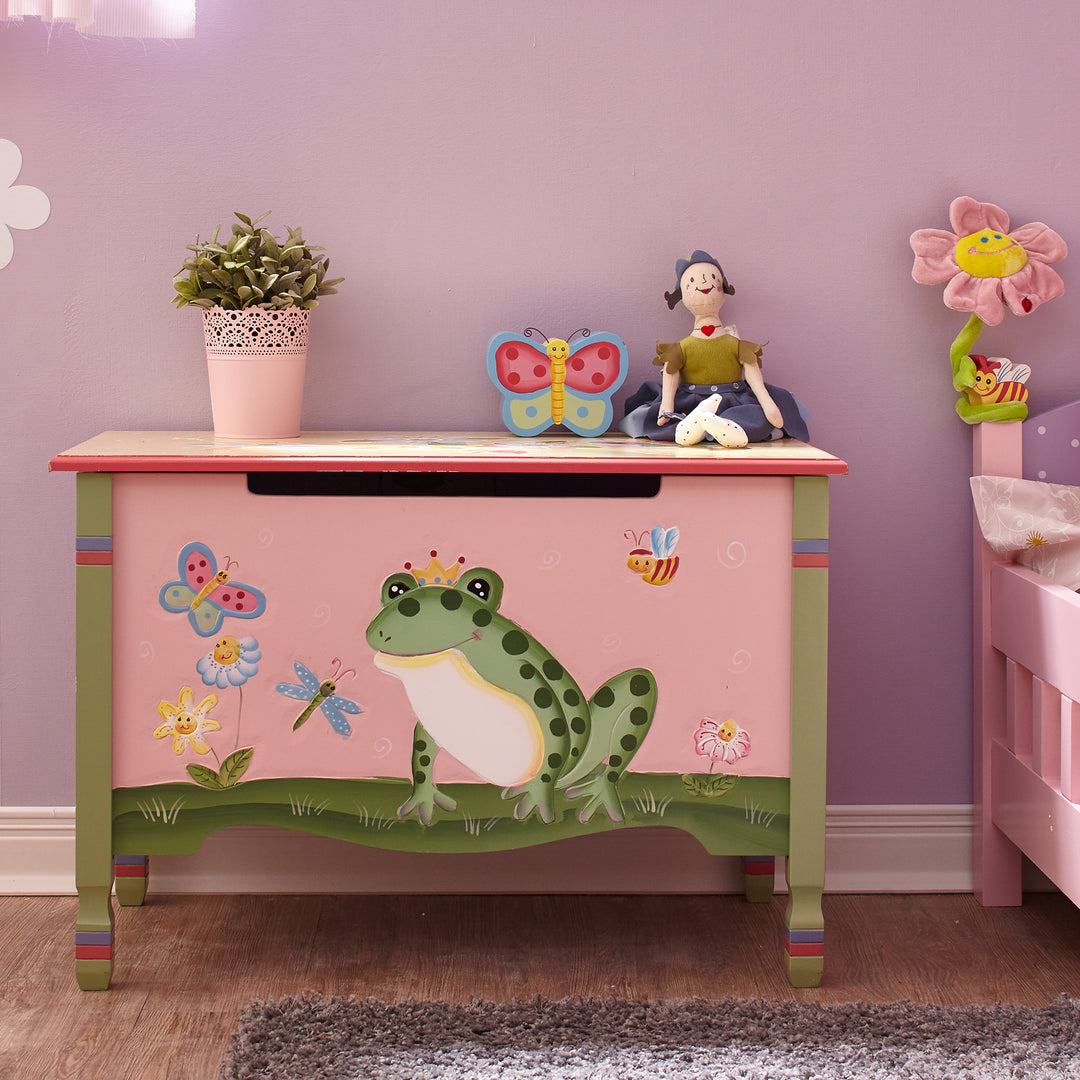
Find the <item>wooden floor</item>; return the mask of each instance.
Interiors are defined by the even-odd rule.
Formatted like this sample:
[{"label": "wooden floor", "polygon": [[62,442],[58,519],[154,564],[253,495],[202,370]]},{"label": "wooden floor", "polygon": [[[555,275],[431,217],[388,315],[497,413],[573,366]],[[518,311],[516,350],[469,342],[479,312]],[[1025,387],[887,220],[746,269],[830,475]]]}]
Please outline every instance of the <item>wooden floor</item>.
[{"label": "wooden floor", "polygon": [[144,907],[117,909],[117,963],[110,992],[80,992],[73,976],[74,898],[0,898],[4,948],[0,957],[0,1076],[8,1080],[213,1080],[237,1014],[249,1000],[311,991],[343,995],[452,1000],[611,995],[649,1000],[740,997],[831,1001],[907,999],[934,1003],[1005,1002],[1042,1006],[1059,994],[1080,995],[1080,911],[1058,894],[1031,894],[1019,909],[982,909],[971,896],[826,896],[826,975],[818,990],[791,990],[782,961],[784,899],[753,906],[735,896],[478,896],[201,896],[149,897]]}]

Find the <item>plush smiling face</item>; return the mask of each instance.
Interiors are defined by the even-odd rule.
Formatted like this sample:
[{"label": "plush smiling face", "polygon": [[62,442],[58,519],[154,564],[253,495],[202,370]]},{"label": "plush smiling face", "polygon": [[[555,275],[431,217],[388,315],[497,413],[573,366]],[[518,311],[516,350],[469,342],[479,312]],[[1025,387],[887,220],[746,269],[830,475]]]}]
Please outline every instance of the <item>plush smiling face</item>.
[{"label": "plush smiling face", "polygon": [[1028,257],[1023,247],[1006,234],[989,229],[985,229],[959,239],[955,249],[956,262],[962,270],[975,277],[988,277],[1001,278],[1010,276],[1023,268],[1028,263]]},{"label": "plush smiling face", "polygon": [[723,288],[724,281],[720,270],[712,263],[692,263],[683,273],[680,279],[683,305],[697,318],[718,316],[725,299]]}]

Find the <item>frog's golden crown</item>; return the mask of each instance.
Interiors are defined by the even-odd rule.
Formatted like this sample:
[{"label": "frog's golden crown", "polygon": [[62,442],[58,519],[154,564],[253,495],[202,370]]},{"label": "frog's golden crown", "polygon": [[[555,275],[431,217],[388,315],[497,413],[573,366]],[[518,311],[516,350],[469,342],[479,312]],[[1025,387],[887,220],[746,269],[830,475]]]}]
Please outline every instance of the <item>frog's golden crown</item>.
[{"label": "frog's golden crown", "polygon": [[411,573],[419,585],[434,585],[453,586],[465,563],[465,556],[460,556],[457,561],[448,568],[443,565],[437,556],[437,550],[431,550],[430,555],[431,562],[424,568],[415,567],[410,563],[405,563],[403,567]]}]

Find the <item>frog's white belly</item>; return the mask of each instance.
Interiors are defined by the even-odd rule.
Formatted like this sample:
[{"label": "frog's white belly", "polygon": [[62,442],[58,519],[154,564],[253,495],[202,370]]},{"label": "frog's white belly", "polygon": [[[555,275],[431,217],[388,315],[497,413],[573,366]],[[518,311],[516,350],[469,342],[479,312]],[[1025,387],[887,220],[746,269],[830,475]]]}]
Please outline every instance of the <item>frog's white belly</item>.
[{"label": "frog's white belly", "polygon": [[375,667],[401,680],[416,716],[438,745],[489,783],[508,787],[529,780],[539,772],[543,758],[543,741],[537,715],[523,699],[489,683],[479,675],[459,650],[454,649],[415,657],[376,653]]}]

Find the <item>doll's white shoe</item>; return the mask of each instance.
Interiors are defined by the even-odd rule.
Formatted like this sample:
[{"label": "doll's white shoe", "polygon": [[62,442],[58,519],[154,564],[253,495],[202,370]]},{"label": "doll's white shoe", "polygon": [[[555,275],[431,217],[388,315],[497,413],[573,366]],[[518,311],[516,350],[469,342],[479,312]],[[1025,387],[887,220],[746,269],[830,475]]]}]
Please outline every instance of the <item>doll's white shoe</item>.
[{"label": "doll's white shoe", "polygon": [[726,448],[741,448],[746,446],[749,440],[744,430],[734,422],[716,415],[716,411],[721,403],[722,395],[715,393],[698,404],[676,427],[675,440],[679,446],[693,446],[705,439],[706,435],[710,435],[720,445]]}]

